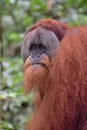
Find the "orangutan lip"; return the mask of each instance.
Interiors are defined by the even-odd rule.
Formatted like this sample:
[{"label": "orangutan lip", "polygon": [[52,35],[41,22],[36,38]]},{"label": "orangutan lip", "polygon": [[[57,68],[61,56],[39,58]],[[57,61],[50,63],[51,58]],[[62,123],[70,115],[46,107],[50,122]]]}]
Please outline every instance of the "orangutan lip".
[{"label": "orangutan lip", "polygon": [[43,63],[33,63],[30,65],[38,65],[45,66]]},{"label": "orangutan lip", "polygon": [[31,66],[35,65],[39,65],[45,67],[47,70],[47,66],[43,63],[32,63],[29,65],[33,65]]}]

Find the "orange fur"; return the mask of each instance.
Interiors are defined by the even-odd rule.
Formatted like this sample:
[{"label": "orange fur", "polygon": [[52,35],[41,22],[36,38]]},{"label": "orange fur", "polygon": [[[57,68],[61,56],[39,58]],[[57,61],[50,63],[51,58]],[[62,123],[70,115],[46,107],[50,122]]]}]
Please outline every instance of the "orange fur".
[{"label": "orange fur", "polygon": [[[47,20],[47,19],[41,21],[37,23],[28,30],[27,32],[32,31],[40,26],[44,28],[52,31],[56,34],[59,39],[60,37],[60,45],[57,49],[55,58],[51,60],[50,70],[48,74],[46,75],[46,79],[45,81],[40,83],[41,88],[40,92],[38,89],[38,95],[44,94],[43,95],[43,99],[39,101],[37,99],[36,104],[38,108],[33,115],[31,121],[29,121],[28,125],[27,123],[26,130],[87,130],[87,27],[69,28],[64,24],[60,22],[58,22],[54,20]],[[65,31],[63,32],[62,30],[61,32],[61,28]],[[26,78],[29,75],[25,75]],[[40,96],[38,96],[39,100]]]}]

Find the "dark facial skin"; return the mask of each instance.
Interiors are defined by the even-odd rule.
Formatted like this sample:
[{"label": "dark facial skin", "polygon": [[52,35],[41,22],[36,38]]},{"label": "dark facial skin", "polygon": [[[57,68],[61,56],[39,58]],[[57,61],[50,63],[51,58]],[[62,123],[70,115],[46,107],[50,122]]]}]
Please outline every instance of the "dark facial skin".
[{"label": "dark facial skin", "polygon": [[36,63],[37,65],[39,62],[39,58],[40,60],[44,53],[45,54],[48,56],[48,57],[50,61],[53,55],[54,55],[55,51],[59,44],[59,41],[55,34],[53,32],[40,27],[39,27],[34,30],[28,33],[25,37],[24,42],[22,48],[22,55],[24,62],[25,62],[28,57],[30,57],[31,63],[34,64]]}]

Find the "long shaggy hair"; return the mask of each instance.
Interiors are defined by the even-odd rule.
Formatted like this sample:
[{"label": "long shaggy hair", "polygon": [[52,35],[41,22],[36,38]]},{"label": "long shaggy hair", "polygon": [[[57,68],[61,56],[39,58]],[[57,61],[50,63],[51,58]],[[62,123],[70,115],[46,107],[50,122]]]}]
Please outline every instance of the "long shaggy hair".
[{"label": "long shaggy hair", "polygon": [[[43,99],[39,105],[38,109],[37,110],[33,115],[31,120],[27,126],[27,130],[87,130],[87,27],[69,28],[68,29],[67,25],[60,22],[57,22],[53,20],[42,20],[29,29],[27,32],[31,31],[40,26],[48,30],[49,30],[53,31],[60,40],[60,46],[57,48],[55,56],[52,60],[51,63],[50,70],[47,76],[45,81],[41,86],[39,93],[43,94]],[[35,103],[38,104],[38,102]]]}]

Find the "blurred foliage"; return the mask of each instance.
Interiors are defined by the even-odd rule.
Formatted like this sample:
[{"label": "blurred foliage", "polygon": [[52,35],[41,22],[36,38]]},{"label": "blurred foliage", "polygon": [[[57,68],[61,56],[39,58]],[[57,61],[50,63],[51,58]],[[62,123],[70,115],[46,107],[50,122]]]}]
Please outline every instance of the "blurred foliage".
[{"label": "blurred foliage", "polygon": [[85,0],[77,0],[79,1],[73,0],[1,0],[0,3],[0,130],[23,130],[23,127],[28,117],[32,111],[33,107],[33,101],[32,99],[33,95],[32,93],[27,96],[26,97],[23,93],[23,62],[21,56],[21,46],[25,32],[27,27],[30,26],[37,21],[44,18],[52,18],[65,22],[69,23],[69,26],[76,25],[76,26],[80,25],[87,24],[87,1]]}]

